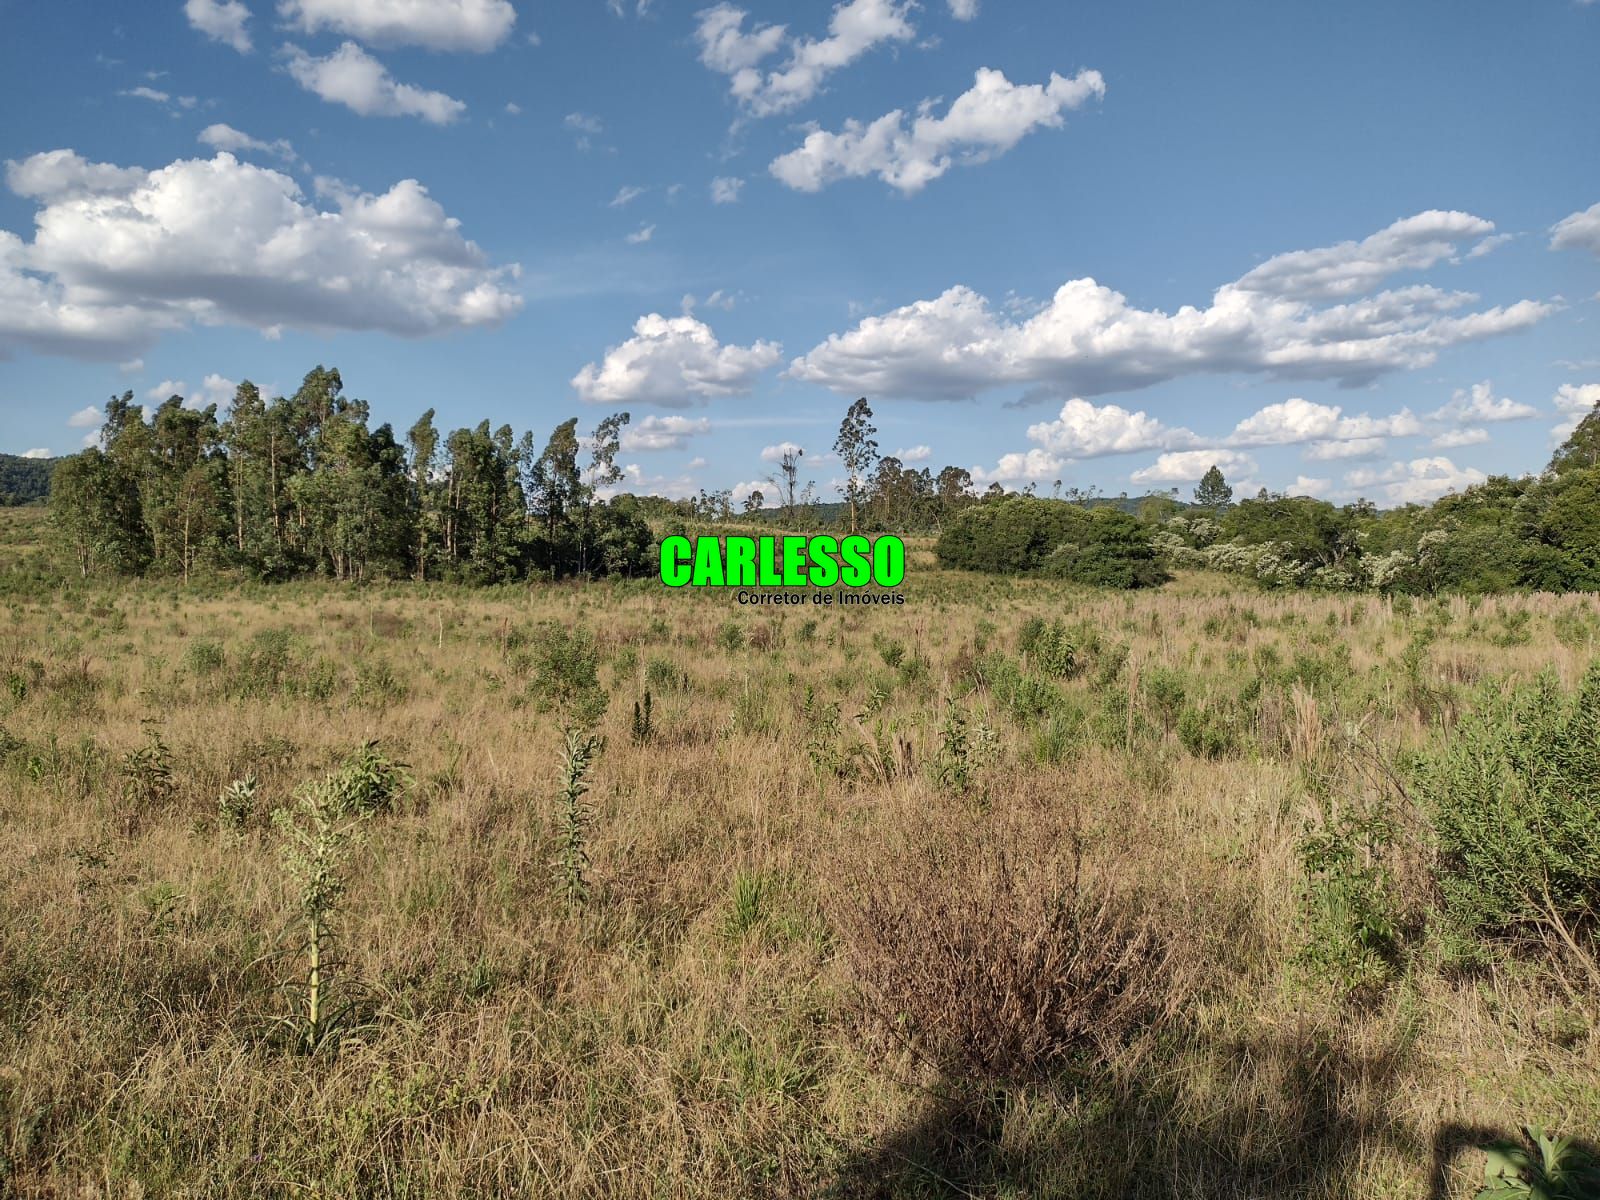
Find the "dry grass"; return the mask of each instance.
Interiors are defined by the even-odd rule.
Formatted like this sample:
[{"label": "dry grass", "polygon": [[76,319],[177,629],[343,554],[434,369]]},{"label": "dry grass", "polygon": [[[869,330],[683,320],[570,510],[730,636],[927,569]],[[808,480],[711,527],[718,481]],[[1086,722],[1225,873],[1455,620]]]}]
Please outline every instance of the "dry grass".
[{"label": "dry grass", "polygon": [[[341,591],[313,586],[183,593],[153,585],[8,594],[0,661],[0,1190],[21,1196],[794,1196],[798,1195],[1403,1196],[1468,1194],[1461,1130],[1531,1121],[1590,1135],[1600,1099],[1596,998],[1530,963],[1459,981],[1419,964],[1368,1006],[1352,1007],[1295,969],[1298,833],[1344,776],[1328,748],[1352,722],[1388,753],[1442,735],[1399,672],[1418,630],[1435,627],[1420,683],[1457,699],[1461,681],[1555,672],[1570,686],[1593,654],[1593,598],[1515,597],[1405,611],[1375,598],[1252,595],[1205,577],[1132,597],[939,573],[914,558],[908,603],[898,610],[740,610],[729,596],[669,595],[652,586]],[[417,784],[353,849],[333,955],[367,1022],[326,1055],[288,1053],[264,1033],[292,1008],[296,905],[268,812],[371,738],[408,767]],[[589,903],[573,913],[550,883],[558,845],[559,719],[540,705],[525,647],[541,621],[592,630],[610,698],[588,797]],[[1056,683],[1066,715],[1050,738],[972,680],[970,664],[996,650],[1014,655],[1017,628],[1033,614],[1089,623],[1137,664]],[[1160,668],[1180,673],[1190,701],[1232,712],[1253,681],[1268,680],[1235,748],[1202,759],[1166,730],[1145,685]],[[942,721],[952,703],[996,732],[995,755],[959,793],[937,781]],[[170,788],[157,798],[124,786],[123,763],[155,731],[170,750]],[[254,771],[260,803],[236,831],[218,818],[219,793]],[[885,1038],[878,1015],[898,1006],[933,1040]],[[631,743],[632,704],[651,687],[653,737]],[[1056,1060],[1081,1067],[1071,1084],[1038,1066]],[[816,711],[839,704],[834,733]]]}]

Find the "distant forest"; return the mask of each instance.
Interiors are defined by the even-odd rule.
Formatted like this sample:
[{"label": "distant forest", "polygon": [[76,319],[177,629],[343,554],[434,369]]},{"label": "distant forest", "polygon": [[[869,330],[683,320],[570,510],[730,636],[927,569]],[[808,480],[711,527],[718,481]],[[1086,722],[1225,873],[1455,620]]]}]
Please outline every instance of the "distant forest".
[{"label": "distant forest", "polygon": [[737,505],[727,489],[676,500],[618,492],[624,473],[616,463],[630,415],[613,413],[580,438],[576,416],[558,424],[541,447],[532,433],[484,423],[444,433],[430,408],[400,438],[389,424],[371,427],[369,405],[345,395],[338,370],[316,367],[292,396],[267,399],[249,382],[241,383],[225,414],[171,397],[148,416],[130,393],[109,399],[99,446],[56,461],[0,457],[1,489],[24,503],[50,492],[51,523],[60,548],[78,574],[167,575],[232,572],[267,581],[312,575],[351,580],[406,577],[476,583],[650,573],[659,536],[741,520],[807,528],[937,534],[938,558],[947,566],[1010,574],[1042,573],[1108,587],[1158,586],[1174,568],[1214,569],[1266,586],[1415,593],[1525,589],[1600,591],[1600,406],[1584,418],[1539,476],[1497,477],[1433,503],[1382,511],[1364,499],[1345,505],[1266,492],[1240,499],[1214,466],[1187,501],[1168,494],[1109,498],[1056,483],[1049,498],[992,485],[980,495],[962,467],[915,468],[878,453],[872,410],[864,397],[850,405],[833,446],[845,477],[841,503],[823,502],[803,475],[803,451],[786,453],[767,482]]},{"label": "distant forest", "polygon": [[32,458],[0,453],[0,508],[42,503],[48,498],[51,476],[58,459],[44,458]]}]

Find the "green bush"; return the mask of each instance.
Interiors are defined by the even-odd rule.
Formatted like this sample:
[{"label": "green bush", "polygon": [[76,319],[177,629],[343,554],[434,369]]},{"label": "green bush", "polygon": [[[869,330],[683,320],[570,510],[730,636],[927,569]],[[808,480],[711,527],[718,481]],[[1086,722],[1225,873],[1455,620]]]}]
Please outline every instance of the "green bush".
[{"label": "green bush", "polygon": [[592,634],[584,628],[568,628],[555,622],[543,622],[533,638],[533,687],[541,708],[559,710],[570,720],[586,725],[598,720],[605,710],[609,699],[598,678],[599,654]]},{"label": "green bush", "polygon": [[1371,990],[1389,980],[1396,966],[1400,937],[1399,907],[1393,875],[1387,866],[1396,831],[1390,815],[1383,807],[1351,808],[1319,827],[1307,827],[1296,847],[1303,875],[1300,904],[1307,938],[1296,960],[1313,974],[1349,992]]},{"label": "green bush", "polygon": [[1532,684],[1502,690],[1484,689],[1445,747],[1418,757],[1412,769],[1416,794],[1432,822],[1438,851],[1439,884],[1447,925],[1455,933],[1480,936],[1517,936],[1552,915],[1592,938],[1600,905],[1600,663],[1593,663],[1576,691],[1566,695],[1550,674]]},{"label": "green bush", "polygon": [[945,525],[935,549],[942,565],[992,573],[1015,574],[1038,572],[1091,585],[1124,588],[1155,586],[1167,578],[1153,550],[1148,529],[1129,515],[1111,507],[1089,509],[1073,504],[1023,495],[1009,495],[969,507]]}]

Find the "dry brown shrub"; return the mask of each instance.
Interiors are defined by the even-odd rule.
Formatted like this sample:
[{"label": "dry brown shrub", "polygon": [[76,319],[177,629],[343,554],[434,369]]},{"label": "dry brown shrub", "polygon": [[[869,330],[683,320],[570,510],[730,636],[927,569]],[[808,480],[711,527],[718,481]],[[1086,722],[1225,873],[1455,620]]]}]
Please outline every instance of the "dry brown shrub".
[{"label": "dry brown shrub", "polygon": [[1171,1014],[1182,994],[1174,939],[1169,922],[1133,888],[1084,856],[1074,835],[991,817],[945,814],[919,819],[887,845],[864,839],[845,858],[830,913],[850,971],[869,1012],[947,1078],[1022,1079],[1043,1077],[1064,1068],[1102,1067],[1137,1033]]}]

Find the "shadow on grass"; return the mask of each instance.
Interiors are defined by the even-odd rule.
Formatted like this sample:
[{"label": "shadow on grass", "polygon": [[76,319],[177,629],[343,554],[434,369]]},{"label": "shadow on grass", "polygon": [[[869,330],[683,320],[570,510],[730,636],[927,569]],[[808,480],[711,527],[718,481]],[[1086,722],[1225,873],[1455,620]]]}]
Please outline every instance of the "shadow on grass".
[{"label": "shadow on grass", "polygon": [[1427,1200],[1471,1193],[1451,1184],[1452,1169],[1472,1148],[1504,1135],[1506,1131],[1458,1125],[1442,1127],[1432,1145],[1395,1111],[1404,1079],[1402,1050],[1360,1053],[1324,1035],[1302,1034],[1213,1048],[1199,1058],[1204,1085],[1191,1078],[1181,1094],[1174,1079],[1147,1078],[1131,1086],[1061,1095],[1035,1087],[976,1090],[947,1085],[953,1094],[931,1103],[921,1120],[846,1163],[826,1194],[832,1198],[1069,1197],[1265,1200],[1416,1194],[1414,1177],[1376,1175],[1393,1190],[1374,1190],[1374,1157],[1400,1165],[1430,1163]]}]

